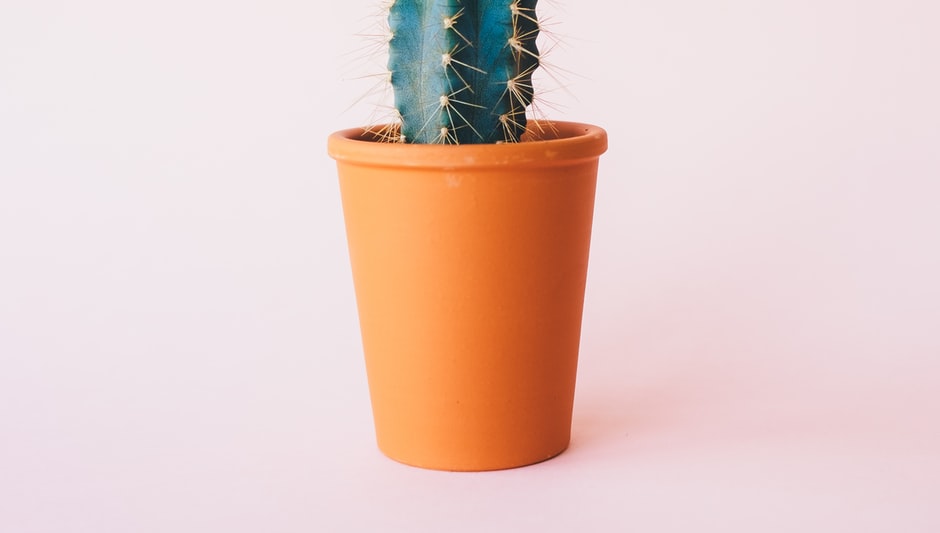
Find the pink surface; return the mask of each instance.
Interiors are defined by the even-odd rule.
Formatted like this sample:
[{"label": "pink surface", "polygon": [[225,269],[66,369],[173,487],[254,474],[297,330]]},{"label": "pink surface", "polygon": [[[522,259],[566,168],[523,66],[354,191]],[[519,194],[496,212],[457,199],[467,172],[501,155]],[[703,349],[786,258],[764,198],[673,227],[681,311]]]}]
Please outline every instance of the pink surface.
[{"label": "pink surface", "polygon": [[591,79],[572,78],[573,102],[559,90],[545,96],[564,106],[552,116],[604,125],[612,147],[602,161],[571,449],[554,460],[523,469],[477,475],[421,471],[385,460],[375,449],[334,169],[324,150],[327,132],[365,122],[372,109],[362,103],[339,115],[361,88],[339,77],[371,1],[347,3],[325,18],[314,3],[242,4],[173,1],[147,6],[104,0],[65,5],[43,0],[5,8],[0,20],[0,532],[514,531],[933,532],[940,530],[940,213],[940,139],[939,8],[935,2],[667,2],[617,5],[618,16],[597,17],[603,2],[561,5],[555,17],[566,45],[553,52],[554,63]]}]

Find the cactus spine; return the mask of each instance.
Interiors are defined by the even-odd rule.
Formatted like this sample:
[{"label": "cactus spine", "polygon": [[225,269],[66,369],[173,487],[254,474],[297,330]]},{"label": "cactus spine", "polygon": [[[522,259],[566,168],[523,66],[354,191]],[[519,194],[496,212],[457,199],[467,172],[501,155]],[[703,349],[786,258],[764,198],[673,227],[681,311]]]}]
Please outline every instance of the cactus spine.
[{"label": "cactus spine", "polygon": [[539,65],[539,53],[536,43],[539,27],[535,11],[537,0],[395,0],[389,10],[388,20],[391,33],[388,66],[395,98],[395,105],[401,118],[401,140],[413,143],[469,144],[474,143],[517,142],[526,128],[526,108],[533,100],[532,74]]}]

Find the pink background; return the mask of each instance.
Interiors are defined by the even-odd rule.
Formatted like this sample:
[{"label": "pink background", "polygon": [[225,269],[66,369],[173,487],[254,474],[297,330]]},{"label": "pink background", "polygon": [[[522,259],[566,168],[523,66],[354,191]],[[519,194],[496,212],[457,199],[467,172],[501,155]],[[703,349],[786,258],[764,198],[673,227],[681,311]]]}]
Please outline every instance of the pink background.
[{"label": "pink background", "polygon": [[163,3],[39,0],[5,3],[0,10],[0,532],[598,531],[715,532],[940,531],[940,214],[940,32],[940,4],[931,0],[557,2],[547,7],[561,42],[548,57],[561,84],[546,76],[543,108],[549,117],[596,123],[609,129],[611,149],[602,159],[572,447],[552,462],[484,475],[421,471],[384,459],[375,448],[333,163],[325,155],[326,134],[364,123],[374,114],[368,79],[355,79],[383,64],[354,33],[368,27],[377,1],[339,2],[172,0]]}]

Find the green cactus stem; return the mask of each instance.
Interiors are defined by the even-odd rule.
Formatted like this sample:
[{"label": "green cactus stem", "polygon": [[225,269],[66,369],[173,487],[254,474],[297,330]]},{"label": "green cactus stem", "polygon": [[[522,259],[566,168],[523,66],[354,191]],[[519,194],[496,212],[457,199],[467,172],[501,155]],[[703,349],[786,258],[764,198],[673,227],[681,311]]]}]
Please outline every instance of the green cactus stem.
[{"label": "green cactus stem", "polygon": [[539,65],[539,53],[536,43],[539,27],[535,11],[537,0],[395,0],[390,8],[388,18],[391,34],[388,65],[397,109],[401,119],[402,141],[414,143],[464,144],[506,142],[517,142],[526,128],[526,108],[533,100],[532,74]]}]

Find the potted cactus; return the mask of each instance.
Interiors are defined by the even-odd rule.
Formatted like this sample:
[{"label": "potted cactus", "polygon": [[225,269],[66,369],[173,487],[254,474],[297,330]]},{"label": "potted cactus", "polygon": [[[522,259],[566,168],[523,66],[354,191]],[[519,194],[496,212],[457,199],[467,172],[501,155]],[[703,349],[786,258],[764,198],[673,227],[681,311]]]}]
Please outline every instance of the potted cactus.
[{"label": "potted cactus", "polygon": [[532,77],[539,65],[537,0],[395,0],[388,7],[389,44],[388,65],[399,120],[394,123],[335,132],[328,140],[328,150],[337,165],[378,446],[386,455],[403,463],[434,469],[472,471],[510,468],[539,462],[563,452],[569,441],[598,159],[606,149],[606,133],[598,126],[527,118],[526,111],[535,96]]}]

